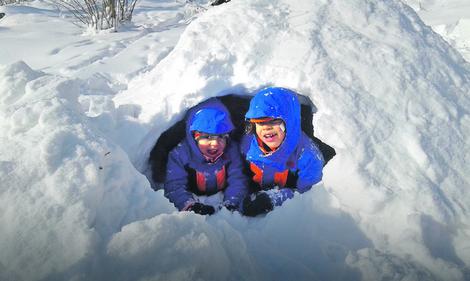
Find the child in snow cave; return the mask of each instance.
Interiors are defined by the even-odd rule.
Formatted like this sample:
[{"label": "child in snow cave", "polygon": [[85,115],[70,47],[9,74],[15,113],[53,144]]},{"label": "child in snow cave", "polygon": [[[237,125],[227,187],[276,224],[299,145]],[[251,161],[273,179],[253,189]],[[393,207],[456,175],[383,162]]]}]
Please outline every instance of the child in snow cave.
[{"label": "child in snow cave", "polygon": [[301,130],[300,104],[295,92],[284,88],[273,87],[260,90],[250,102],[249,111],[244,115],[248,122],[247,133],[243,138],[241,144],[241,150],[246,159],[252,175],[252,194],[243,200],[243,213],[248,216],[254,216],[271,211],[276,206],[282,205],[284,201],[293,197],[295,190],[301,193],[308,191],[311,187],[322,179],[323,156],[316,144]]},{"label": "child in snow cave", "polygon": [[247,178],[243,171],[243,161],[237,144],[230,140],[229,134],[234,128],[229,113],[223,104],[216,99],[212,98],[190,110],[186,123],[186,137],[169,154],[166,173],[166,179],[164,185],[164,195],[181,211],[192,211],[201,215],[212,215],[216,210],[212,204],[205,204],[201,201],[210,197],[202,197],[217,194],[221,197],[223,192],[223,200],[221,205],[232,211],[238,209],[241,201],[246,195],[248,191],[247,184]]}]

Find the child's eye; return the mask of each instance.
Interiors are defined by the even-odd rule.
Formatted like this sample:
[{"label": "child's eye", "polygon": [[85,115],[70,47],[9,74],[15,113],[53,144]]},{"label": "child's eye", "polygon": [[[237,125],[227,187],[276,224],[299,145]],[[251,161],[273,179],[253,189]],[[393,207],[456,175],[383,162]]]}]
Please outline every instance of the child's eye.
[{"label": "child's eye", "polygon": [[222,134],[218,135],[213,135],[209,136],[210,141],[211,140],[224,141],[228,138],[228,134]]},{"label": "child's eye", "polygon": [[284,122],[283,121],[282,119],[275,119],[268,121],[259,123],[255,123],[263,126],[266,125],[273,126],[280,125]]},{"label": "child's eye", "polygon": [[203,142],[208,142],[212,140],[221,141],[225,141],[227,140],[229,135],[227,134],[222,134],[220,135],[201,135],[196,138],[196,141],[200,143]]}]

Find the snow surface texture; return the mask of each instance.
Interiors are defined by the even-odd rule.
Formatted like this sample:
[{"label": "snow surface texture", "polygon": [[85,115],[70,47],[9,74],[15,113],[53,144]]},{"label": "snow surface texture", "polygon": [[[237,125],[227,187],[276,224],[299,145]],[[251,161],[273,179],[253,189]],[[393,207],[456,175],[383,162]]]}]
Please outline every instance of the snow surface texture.
[{"label": "snow surface texture", "polygon": [[0,11],[4,11],[7,15],[2,21],[0,28],[2,39],[2,48],[0,48],[0,64],[10,64],[22,59],[33,68],[64,76],[87,78],[98,72],[107,79],[114,79],[124,83],[139,72],[152,68],[171,51],[172,47],[186,25],[181,23],[189,22],[197,12],[197,6],[187,5],[170,0],[162,1],[140,0],[135,9],[133,20],[134,24],[119,27],[120,32],[110,34],[109,30],[93,35],[94,29],[85,32],[73,24],[74,17],[66,12],[59,14],[54,6],[47,2],[37,1],[32,2],[30,7],[25,5],[0,7]]},{"label": "snow surface texture", "polygon": [[[395,1],[363,0],[234,0],[203,13],[186,28],[172,51],[148,72],[133,79],[125,90],[111,100],[108,96],[115,91],[99,79],[72,79],[33,70],[23,61],[0,67],[0,139],[2,146],[0,157],[0,280],[469,280],[470,250],[469,188],[470,67],[457,52],[421,21],[411,8]],[[145,176],[147,155],[158,136],[180,118],[186,109],[209,97],[226,93],[248,93],[267,85],[288,87],[310,97],[318,110],[314,117],[315,134],[336,149],[337,155],[325,168],[323,181],[311,191],[297,196],[264,217],[248,218],[223,210],[210,218],[177,211],[160,192],[153,192]],[[89,97],[96,91],[103,92],[101,97]]]},{"label": "snow surface texture", "polygon": [[403,0],[415,9],[426,24],[431,25],[435,31],[441,35],[465,57],[467,61],[470,61],[470,1],[450,0]]}]

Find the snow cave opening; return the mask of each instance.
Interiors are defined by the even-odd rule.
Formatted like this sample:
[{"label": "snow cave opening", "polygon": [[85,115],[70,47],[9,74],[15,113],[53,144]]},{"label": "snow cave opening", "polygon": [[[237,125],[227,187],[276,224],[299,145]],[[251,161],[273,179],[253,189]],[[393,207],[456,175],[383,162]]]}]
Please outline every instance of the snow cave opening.
[{"label": "snow cave opening", "polygon": [[[148,161],[149,173],[147,176],[153,189],[158,190],[162,188],[165,180],[166,168],[169,152],[180,142],[185,138],[185,124],[188,112],[193,108],[206,101],[207,99],[202,101],[198,104],[192,107],[187,109],[182,119],[178,121],[159,136],[150,152]],[[248,110],[252,95],[228,94],[227,95],[215,97],[220,100],[226,107],[229,110],[235,129],[231,134],[231,138],[238,142],[240,141],[245,132],[245,124],[246,126],[245,114]],[[308,135],[318,146],[323,155],[325,161],[324,165],[336,155],[335,149],[318,138],[314,136],[313,116],[317,110],[310,98],[301,94],[297,94],[301,105],[301,123],[302,131]]]}]

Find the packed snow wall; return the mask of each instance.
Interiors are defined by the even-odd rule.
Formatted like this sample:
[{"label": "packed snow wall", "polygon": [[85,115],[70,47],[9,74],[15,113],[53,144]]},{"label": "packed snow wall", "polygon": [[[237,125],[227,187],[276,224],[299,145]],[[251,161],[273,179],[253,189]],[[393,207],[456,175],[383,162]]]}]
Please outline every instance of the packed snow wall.
[{"label": "packed snow wall", "polygon": [[[321,0],[237,0],[209,10],[188,26],[174,50],[152,70],[133,80],[126,91],[119,94],[106,114],[94,117],[87,116],[80,98],[85,86],[80,80],[71,80],[35,71],[20,62],[0,69],[1,130],[0,207],[0,276],[2,280],[101,280],[105,279],[122,280],[268,280],[277,279],[324,280],[468,280],[469,252],[469,177],[468,156],[470,121],[469,113],[470,73],[468,64],[406,6],[396,1]],[[337,155],[325,168],[323,181],[311,191],[291,200],[265,217],[248,219],[224,210],[211,217],[176,212],[160,192],[153,192],[144,176],[135,170],[145,171],[148,154],[159,134],[176,122],[188,108],[209,97],[229,93],[245,94],[268,85],[288,87],[310,97],[317,109],[314,119],[316,135],[336,149]]]},{"label": "packed snow wall", "polygon": [[[141,119],[157,125],[163,111],[171,124],[189,107],[206,98],[231,92],[243,94],[267,85],[289,87],[309,96],[319,110],[314,118],[316,135],[336,148],[338,155],[326,168],[323,183],[331,199],[344,211],[351,216],[377,249],[406,258],[413,257],[440,278],[463,278],[457,268],[469,263],[465,227],[459,227],[467,224],[468,195],[465,191],[469,184],[467,158],[464,151],[468,150],[467,129],[469,125],[469,67],[461,56],[420,20],[411,8],[395,1],[239,1],[208,12],[187,28],[175,50],[152,71],[131,83],[129,90],[115,100],[120,104],[138,100],[142,110]],[[151,144],[163,129],[158,124],[143,142],[135,161],[143,170]]]}]

